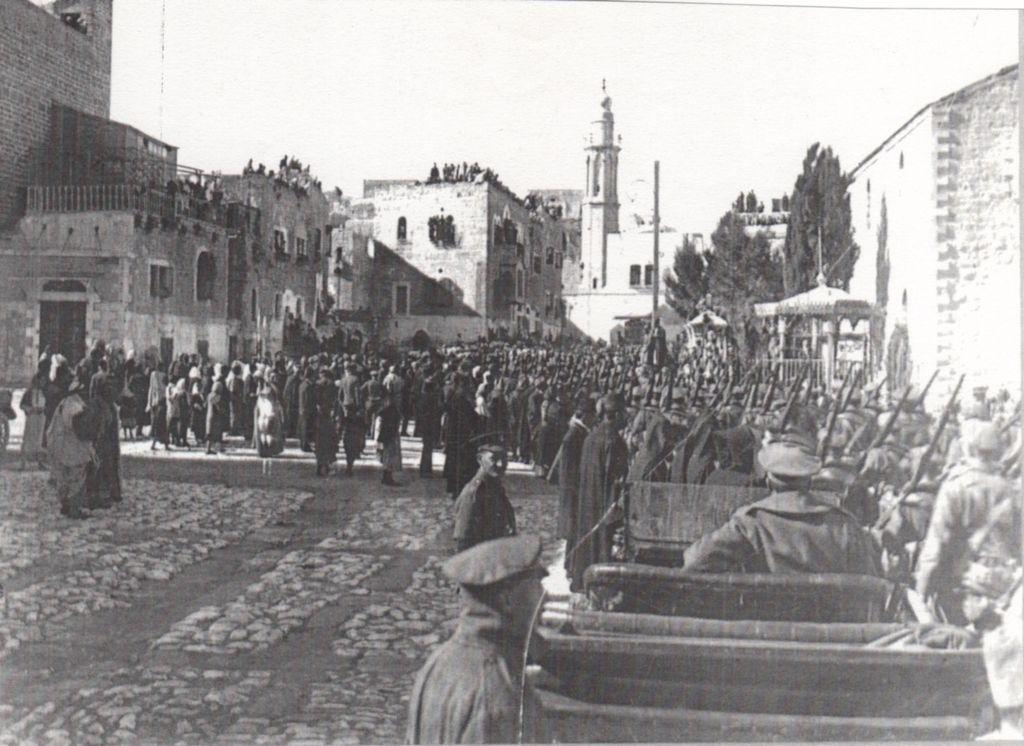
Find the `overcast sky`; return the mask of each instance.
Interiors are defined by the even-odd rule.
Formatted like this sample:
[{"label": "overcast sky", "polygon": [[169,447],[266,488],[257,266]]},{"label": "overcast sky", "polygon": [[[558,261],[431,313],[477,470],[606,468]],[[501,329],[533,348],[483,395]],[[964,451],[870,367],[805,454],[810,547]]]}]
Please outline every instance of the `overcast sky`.
[{"label": "overcast sky", "polygon": [[363,178],[426,178],[432,161],[476,161],[495,170],[520,197],[530,188],[583,188],[585,135],[599,111],[601,78],[606,78],[622,143],[619,194],[649,190],[653,160],[661,159],[663,220],[682,230],[709,233],[739,190],[755,189],[764,201],[791,189],[807,147],[816,140],[833,146],[848,171],[923,105],[1018,60],[1016,11],[841,10],[555,2],[342,2],[338,0],[167,0],[161,52],[161,1],[115,0],[114,11],[112,116],[180,147],[179,162],[204,169],[238,173],[250,156],[273,167],[285,152],[309,164],[324,184],[360,196]]}]

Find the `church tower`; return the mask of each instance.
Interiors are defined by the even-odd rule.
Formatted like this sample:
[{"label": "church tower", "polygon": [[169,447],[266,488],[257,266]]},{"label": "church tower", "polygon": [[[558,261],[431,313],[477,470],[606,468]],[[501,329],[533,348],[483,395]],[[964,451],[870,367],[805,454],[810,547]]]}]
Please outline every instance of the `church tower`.
[{"label": "church tower", "polygon": [[[611,109],[612,101],[606,94],[604,82],[602,81],[601,117],[593,122],[587,148],[587,178],[583,210],[583,231],[589,235],[588,253],[590,270],[587,275],[590,279],[588,290],[607,286],[607,234],[619,232],[619,206],[617,186],[618,154],[620,150],[614,139],[614,117]],[[600,260],[600,277],[595,274],[595,263]]]}]

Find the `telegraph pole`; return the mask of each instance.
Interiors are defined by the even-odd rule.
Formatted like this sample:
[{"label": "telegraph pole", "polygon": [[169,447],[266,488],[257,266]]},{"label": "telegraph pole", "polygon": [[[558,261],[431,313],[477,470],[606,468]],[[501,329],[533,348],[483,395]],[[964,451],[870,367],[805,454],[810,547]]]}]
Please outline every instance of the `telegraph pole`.
[{"label": "telegraph pole", "polygon": [[660,279],[659,256],[660,223],[659,202],[659,185],[660,163],[657,159],[654,163],[654,200],[653,223],[653,267],[652,290],[653,303],[652,308],[652,329],[659,305],[659,283]]}]

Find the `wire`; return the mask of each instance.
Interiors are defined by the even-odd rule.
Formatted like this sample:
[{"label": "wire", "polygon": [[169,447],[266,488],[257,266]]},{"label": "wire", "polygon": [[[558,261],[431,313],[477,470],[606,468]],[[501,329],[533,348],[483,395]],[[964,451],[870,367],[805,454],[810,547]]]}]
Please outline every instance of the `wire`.
[{"label": "wire", "polygon": [[160,34],[160,89],[158,119],[159,131],[161,141],[164,137],[163,128],[163,112],[165,81],[165,32],[166,0],[162,0],[161,5]]}]

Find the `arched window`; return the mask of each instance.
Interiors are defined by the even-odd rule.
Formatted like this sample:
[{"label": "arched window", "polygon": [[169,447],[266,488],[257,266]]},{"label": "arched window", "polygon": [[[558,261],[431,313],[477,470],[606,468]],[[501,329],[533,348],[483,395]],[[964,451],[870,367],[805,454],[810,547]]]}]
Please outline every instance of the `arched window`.
[{"label": "arched window", "polygon": [[302,318],[303,306],[303,302],[302,298],[297,298],[295,305],[295,316],[298,318]]},{"label": "arched window", "polygon": [[279,320],[281,318],[282,310],[282,297],[280,293],[276,293],[274,301],[274,316],[275,320]]},{"label": "arched window", "polygon": [[789,212],[790,208],[790,201],[788,195],[784,195],[782,198],[782,211]]},{"label": "arched window", "polygon": [[402,241],[406,240],[407,236],[407,222],[405,216],[398,217],[397,228],[397,240]]},{"label": "arched window", "polygon": [[250,318],[254,323],[258,318],[258,296],[256,288],[252,288],[250,296]]},{"label": "arched window", "polygon": [[195,286],[195,296],[197,301],[201,301],[212,300],[214,295],[215,271],[215,266],[214,259],[211,253],[207,251],[203,251],[198,254],[196,265]]}]

